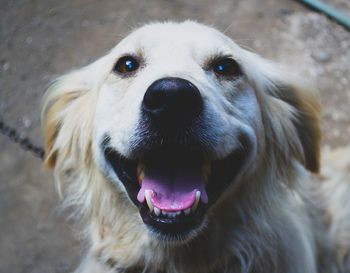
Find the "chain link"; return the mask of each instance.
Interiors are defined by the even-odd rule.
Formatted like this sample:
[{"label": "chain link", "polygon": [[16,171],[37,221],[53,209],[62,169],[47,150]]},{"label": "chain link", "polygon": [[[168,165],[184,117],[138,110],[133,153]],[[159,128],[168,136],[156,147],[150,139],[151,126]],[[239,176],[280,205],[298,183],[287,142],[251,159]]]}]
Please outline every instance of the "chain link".
[{"label": "chain link", "polygon": [[29,151],[34,155],[42,160],[44,159],[44,151],[42,147],[34,145],[30,139],[26,137],[24,137],[15,129],[7,125],[1,120],[0,121],[0,133],[8,137],[9,138],[14,142],[20,145],[21,148],[27,151]]}]

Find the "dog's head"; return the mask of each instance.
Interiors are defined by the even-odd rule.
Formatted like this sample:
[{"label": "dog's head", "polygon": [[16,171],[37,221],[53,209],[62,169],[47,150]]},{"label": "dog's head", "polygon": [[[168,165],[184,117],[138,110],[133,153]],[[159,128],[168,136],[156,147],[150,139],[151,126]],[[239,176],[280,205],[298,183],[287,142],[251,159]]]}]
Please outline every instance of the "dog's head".
[{"label": "dog's head", "polygon": [[[85,172],[96,166],[107,182],[115,185],[115,190],[128,206],[134,206],[148,229],[160,239],[190,239],[203,227],[211,208],[221,200],[232,196],[228,195],[241,185],[242,177],[258,172],[258,168],[275,168],[274,162],[282,168],[291,165],[293,161],[299,161],[312,171],[318,170],[319,142],[318,105],[311,94],[302,90],[273,66],[259,57],[239,47],[230,39],[214,29],[192,22],[179,23],[159,23],[147,25],[135,31],[123,40],[109,53],[89,66],[58,79],[47,93],[43,113],[46,142],[46,163],[68,177],[70,173]],[[85,194],[94,195],[89,189],[89,185],[85,185]]]}]

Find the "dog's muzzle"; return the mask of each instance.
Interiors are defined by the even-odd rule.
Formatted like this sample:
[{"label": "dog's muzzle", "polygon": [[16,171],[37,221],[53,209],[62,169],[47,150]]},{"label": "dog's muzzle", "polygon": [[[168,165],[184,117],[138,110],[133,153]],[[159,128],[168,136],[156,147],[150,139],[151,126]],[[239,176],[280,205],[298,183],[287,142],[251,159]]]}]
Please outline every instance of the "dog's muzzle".
[{"label": "dog's muzzle", "polygon": [[198,230],[203,226],[207,210],[220,196],[242,169],[251,148],[249,137],[244,131],[237,133],[237,147],[228,157],[221,159],[215,158],[211,149],[215,148],[215,139],[211,138],[210,126],[206,126],[209,121],[205,116],[205,107],[201,93],[195,85],[187,80],[179,78],[162,78],[152,83],[147,89],[141,105],[140,121],[130,145],[130,152],[127,157],[122,155],[110,146],[109,137],[106,135],[103,149],[106,158],[125,187],[130,198],[139,209],[144,223],[162,239],[179,241],[190,238],[193,231]]}]

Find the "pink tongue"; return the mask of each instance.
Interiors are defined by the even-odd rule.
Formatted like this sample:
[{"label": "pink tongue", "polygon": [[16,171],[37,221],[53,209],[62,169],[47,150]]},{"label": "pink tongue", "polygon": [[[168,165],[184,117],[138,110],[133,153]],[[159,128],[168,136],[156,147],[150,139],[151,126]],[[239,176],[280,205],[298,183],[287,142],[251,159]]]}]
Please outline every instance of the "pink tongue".
[{"label": "pink tongue", "polygon": [[197,191],[201,192],[201,200],[204,204],[208,202],[208,198],[205,189],[205,185],[203,175],[201,162],[189,158],[183,159],[171,162],[166,162],[166,160],[157,160],[146,166],[145,175],[142,185],[137,197],[138,201],[142,204],[145,200],[145,190],[152,190],[151,198],[153,205],[161,210],[172,211],[184,210],[191,207],[195,201]]}]

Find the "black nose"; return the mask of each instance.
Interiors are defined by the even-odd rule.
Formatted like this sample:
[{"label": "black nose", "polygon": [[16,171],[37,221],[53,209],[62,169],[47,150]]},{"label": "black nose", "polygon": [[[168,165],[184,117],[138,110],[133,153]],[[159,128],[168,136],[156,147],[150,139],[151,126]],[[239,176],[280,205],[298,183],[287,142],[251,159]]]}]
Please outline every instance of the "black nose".
[{"label": "black nose", "polygon": [[179,78],[169,78],[160,79],[151,84],[144,95],[142,107],[145,114],[149,116],[152,122],[171,127],[176,126],[183,126],[189,123],[201,113],[203,104],[201,95],[197,87],[187,80]]}]

